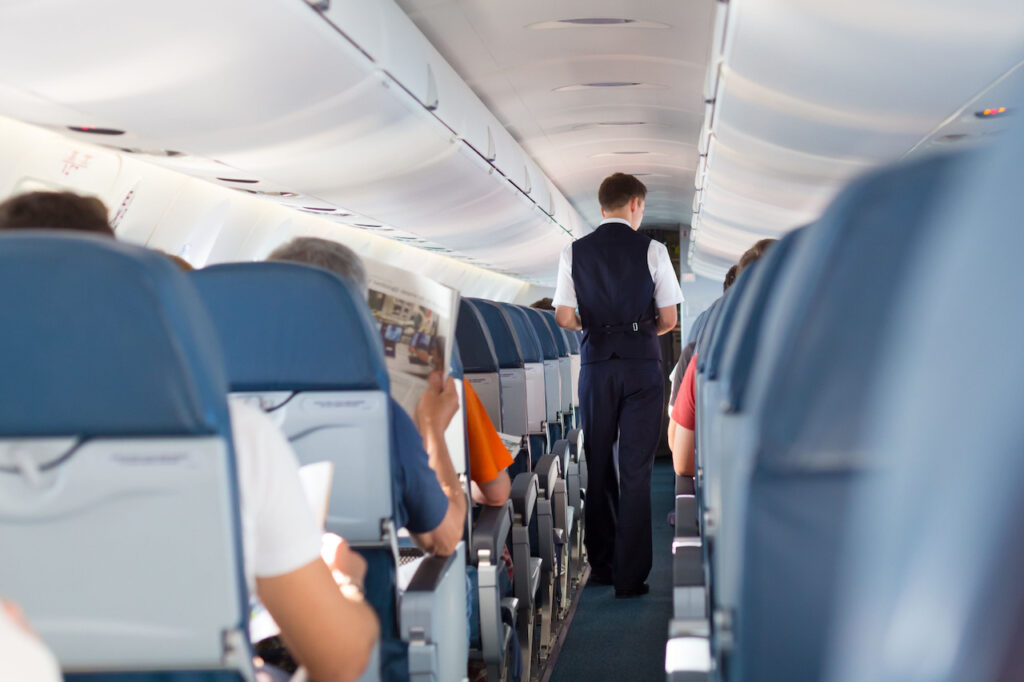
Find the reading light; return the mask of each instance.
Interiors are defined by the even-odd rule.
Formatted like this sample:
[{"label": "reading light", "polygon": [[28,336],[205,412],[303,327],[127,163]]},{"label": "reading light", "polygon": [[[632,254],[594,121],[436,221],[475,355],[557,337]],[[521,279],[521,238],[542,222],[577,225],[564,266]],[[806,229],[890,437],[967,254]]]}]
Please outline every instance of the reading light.
[{"label": "reading light", "polygon": [[118,129],[88,126],[67,126],[68,129],[72,131],[91,134],[113,136],[118,135],[122,135],[126,132]]},{"label": "reading light", "polygon": [[1001,116],[1009,113],[1009,109],[1006,107],[999,107],[997,108],[989,108],[975,112],[975,117],[986,119]]}]

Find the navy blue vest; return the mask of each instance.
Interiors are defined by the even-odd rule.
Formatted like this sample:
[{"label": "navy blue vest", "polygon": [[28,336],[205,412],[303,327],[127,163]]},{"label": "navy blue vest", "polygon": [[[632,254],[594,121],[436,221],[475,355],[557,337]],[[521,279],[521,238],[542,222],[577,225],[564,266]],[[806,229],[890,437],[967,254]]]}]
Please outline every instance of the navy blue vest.
[{"label": "navy blue vest", "polygon": [[603,223],[592,233],[574,242],[572,248],[572,275],[583,331],[581,358],[583,364],[615,358],[661,360],[655,317],[654,284],[648,265],[648,252],[651,239],[622,222]]}]

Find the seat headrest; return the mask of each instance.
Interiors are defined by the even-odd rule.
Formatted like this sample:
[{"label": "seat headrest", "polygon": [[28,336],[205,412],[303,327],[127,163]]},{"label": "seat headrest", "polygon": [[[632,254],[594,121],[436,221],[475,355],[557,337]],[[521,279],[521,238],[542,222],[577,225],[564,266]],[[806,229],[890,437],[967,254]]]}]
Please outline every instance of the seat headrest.
[{"label": "seat headrest", "polygon": [[494,346],[485,324],[475,306],[464,298],[460,304],[460,309],[457,322],[456,336],[460,351],[464,356],[463,360],[465,371],[475,373],[497,372],[499,367]]},{"label": "seat headrest", "polygon": [[539,312],[531,308],[520,306],[515,306],[523,315],[534,330],[540,345],[543,359],[548,360],[556,360],[559,356],[559,351],[555,340],[554,335]]},{"label": "seat headrest", "polygon": [[464,378],[464,368],[458,343],[457,341],[453,341],[450,364],[449,372],[452,377],[458,380]]},{"label": "seat headrest", "polygon": [[194,287],[169,259],[160,253],[105,238],[58,230],[35,230],[0,235],[0,347],[0,437],[67,436],[228,435],[229,429],[226,401],[227,385],[215,332]]},{"label": "seat headrest", "polygon": [[479,313],[482,320],[491,337],[500,368],[523,368],[524,357],[510,320],[507,315],[498,304],[480,299],[470,299],[466,301]]},{"label": "seat headrest", "polygon": [[553,336],[558,350],[559,357],[567,357],[570,353],[570,349],[569,342],[565,333],[565,330],[558,326],[553,312],[544,310],[533,309],[545,322]]},{"label": "seat headrest", "polygon": [[518,341],[524,362],[535,363],[543,362],[544,356],[540,341],[531,323],[524,312],[513,304],[504,302],[494,304],[504,312],[510,322],[514,334]]},{"label": "seat headrest", "polygon": [[229,383],[232,391],[371,390],[388,390],[389,385],[378,327],[360,293],[340,277],[324,269],[295,263],[262,262],[218,265],[193,272],[191,276],[209,310],[223,345]]}]

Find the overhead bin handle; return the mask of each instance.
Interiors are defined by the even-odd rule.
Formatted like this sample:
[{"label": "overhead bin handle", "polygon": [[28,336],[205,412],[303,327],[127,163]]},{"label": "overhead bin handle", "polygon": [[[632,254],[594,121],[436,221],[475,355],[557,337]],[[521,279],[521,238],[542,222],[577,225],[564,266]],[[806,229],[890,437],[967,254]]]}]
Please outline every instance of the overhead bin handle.
[{"label": "overhead bin handle", "polygon": [[436,79],[431,65],[427,63],[427,90],[424,105],[428,111],[435,111],[439,105],[439,97]]}]

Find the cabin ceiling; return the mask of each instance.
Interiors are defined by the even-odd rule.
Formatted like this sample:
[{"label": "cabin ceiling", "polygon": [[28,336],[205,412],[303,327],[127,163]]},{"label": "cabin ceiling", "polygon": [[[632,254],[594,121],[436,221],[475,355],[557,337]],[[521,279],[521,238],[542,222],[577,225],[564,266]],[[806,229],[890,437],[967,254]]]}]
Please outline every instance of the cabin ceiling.
[{"label": "cabin ceiling", "polygon": [[705,96],[712,103],[698,142],[701,155],[693,222],[694,241],[689,261],[697,274],[720,277],[744,250],[760,237],[776,236],[815,219],[845,182],[873,167],[912,155],[932,153],[989,140],[1005,128],[1007,117],[979,118],[975,113],[988,108],[1019,108],[1024,76],[1024,11],[1019,0],[736,0],[719,4]]},{"label": "cabin ceiling", "polygon": [[[592,226],[601,221],[596,191],[602,179],[616,170],[640,175],[649,189],[644,222],[647,226],[689,223],[698,157],[696,146],[704,116],[703,86],[711,38],[714,0],[518,0],[511,2],[482,2],[478,0],[397,0],[400,6]],[[581,19],[631,20],[627,23],[564,23]],[[592,83],[638,83],[608,87],[577,87]]]}]

